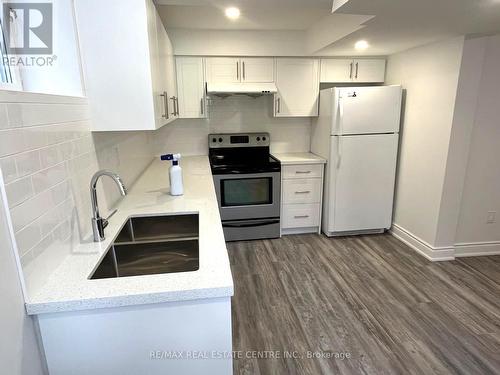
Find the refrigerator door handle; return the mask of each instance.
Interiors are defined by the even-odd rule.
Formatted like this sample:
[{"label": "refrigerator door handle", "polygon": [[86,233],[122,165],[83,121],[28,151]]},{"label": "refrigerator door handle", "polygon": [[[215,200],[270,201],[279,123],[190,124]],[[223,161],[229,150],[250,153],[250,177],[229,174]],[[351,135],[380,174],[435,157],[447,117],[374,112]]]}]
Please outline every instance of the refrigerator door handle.
[{"label": "refrigerator door handle", "polygon": [[340,95],[338,102],[338,126],[339,134],[337,137],[337,143],[338,141],[337,150],[337,169],[341,168],[340,167],[342,156],[342,142],[341,137],[343,133],[343,125],[344,109],[342,99]]},{"label": "refrigerator door handle", "polygon": [[342,157],[342,138],[341,136],[337,136],[337,169],[339,169],[341,165]]}]

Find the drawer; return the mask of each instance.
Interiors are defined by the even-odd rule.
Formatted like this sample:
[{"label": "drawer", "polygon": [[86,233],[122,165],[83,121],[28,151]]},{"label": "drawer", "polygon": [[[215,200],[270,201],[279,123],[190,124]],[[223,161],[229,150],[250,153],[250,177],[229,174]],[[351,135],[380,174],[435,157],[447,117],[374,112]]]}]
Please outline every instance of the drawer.
[{"label": "drawer", "polygon": [[291,228],[314,227],[319,226],[319,219],[320,207],[319,203],[315,204],[283,204],[282,223],[282,228]]},{"label": "drawer", "polygon": [[320,203],[321,198],[322,184],[322,178],[311,178],[309,179],[292,179],[283,181],[283,204],[312,203]]},{"label": "drawer", "polygon": [[320,178],[322,175],[323,164],[306,164],[302,165],[287,165],[283,166],[282,171],[283,175],[283,179],[306,178]]}]

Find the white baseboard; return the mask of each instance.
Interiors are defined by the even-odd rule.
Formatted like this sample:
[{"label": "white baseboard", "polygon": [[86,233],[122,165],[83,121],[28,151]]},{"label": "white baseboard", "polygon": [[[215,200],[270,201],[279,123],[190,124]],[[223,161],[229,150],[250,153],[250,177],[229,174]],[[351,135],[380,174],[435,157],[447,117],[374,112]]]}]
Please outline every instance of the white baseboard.
[{"label": "white baseboard", "polygon": [[431,261],[447,261],[455,259],[455,251],[454,247],[434,247],[418,237],[401,227],[396,224],[393,224],[390,233],[395,237],[409,246],[421,255],[427,259]]},{"label": "white baseboard", "polygon": [[455,257],[464,257],[479,256],[496,255],[500,255],[500,242],[479,242],[477,243],[459,243],[455,244]]}]

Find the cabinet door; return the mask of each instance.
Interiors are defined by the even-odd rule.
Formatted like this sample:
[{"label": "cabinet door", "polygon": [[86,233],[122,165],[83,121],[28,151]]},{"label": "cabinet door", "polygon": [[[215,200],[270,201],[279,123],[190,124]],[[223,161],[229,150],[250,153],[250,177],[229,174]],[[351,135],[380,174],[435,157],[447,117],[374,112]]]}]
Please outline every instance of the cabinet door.
[{"label": "cabinet door", "polygon": [[309,117],[318,115],[319,79],[319,62],[317,59],[297,58],[278,58],[276,61],[276,83],[278,91],[275,95],[274,106],[274,113],[276,117]]},{"label": "cabinet door", "polygon": [[179,114],[179,118],[206,118],[206,110],[204,90],[204,67],[203,58],[199,57],[176,57],[176,65],[178,92]]},{"label": "cabinet door", "polygon": [[207,82],[228,83],[235,83],[240,82],[241,65],[239,58],[211,57],[206,59]]},{"label": "cabinet door", "polygon": [[150,1],[146,1],[147,22],[148,32],[149,49],[150,57],[151,81],[153,92],[153,101],[155,124],[155,128],[159,128],[166,123],[163,97],[164,83],[166,72],[165,67],[163,62],[164,58],[164,51],[161,50],[162,43],[160,39],[159,30],[158,19],[154,4]]},{"label": "cabinet door", "polygon": [[241,58],[241,82],[274,82],[274,58]]},{"label": "cabinet door", "polygon": [[179,117],[179,113],[178,92],[177,88],[176,71],[176,66],[174,53],[172,44],[164,28],[163,30],[163,36],[165,41],[166,51],[166,71],[167,71],[165,87],[168,94],[168,105],[170,112],[169,116],[169,120],[171,121]]},{"label": "cabinet door", "polygon": [[321,70],[320,81],[327,83],[343,83],[352,81],[353,74],[354,64],[352,59],[321,59]]},{"label": "cabinet door", "polygon": [[369,83],[372,82],[385,82],[385,73],[386,61],[383,59],[357,59],[359,60],[354,60],[353,79],[357,82]]},{"label": "cabinet door", "polygon": [[172,45],[164,27],[158,14],[155,9],[156,23],[156,32],[158,48],[158,57],[159,73],[153,84],[158,87],[160,94],[161,101],[159,119],[156,124],[158,128],[176,119],[177,118],[176,103],[177,92],[175,70],[175,62]]}]

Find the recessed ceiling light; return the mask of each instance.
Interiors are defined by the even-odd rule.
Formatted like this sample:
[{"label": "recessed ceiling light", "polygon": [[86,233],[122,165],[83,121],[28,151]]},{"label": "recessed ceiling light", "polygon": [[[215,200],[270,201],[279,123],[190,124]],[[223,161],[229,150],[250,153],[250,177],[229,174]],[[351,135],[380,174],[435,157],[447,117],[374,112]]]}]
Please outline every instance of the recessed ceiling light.
[{"label": "recessed ceiling light", "polygon": [[240,17],[240,11],[238,8],[234,7],[229,7],[225,9],[225,15],[230,19],[234,20]]},{"label": "recessed ceiling light", "polygon": [[368,42],[364,40],[360,40],[356,42],[354,47],[355,47],[356,50],[364,50],[368,48],[369,46]]}]

